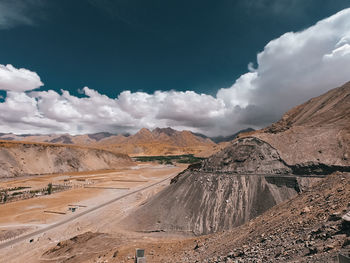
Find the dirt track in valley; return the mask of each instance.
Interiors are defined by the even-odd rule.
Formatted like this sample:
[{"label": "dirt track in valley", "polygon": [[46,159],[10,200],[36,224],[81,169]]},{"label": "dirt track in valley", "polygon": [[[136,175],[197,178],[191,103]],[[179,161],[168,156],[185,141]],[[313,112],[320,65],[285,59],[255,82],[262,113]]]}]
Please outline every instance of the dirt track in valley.
[{"label": "dirt track in valley", "polygon": [[[1,206],[2,212],[0,219],[0,235],[5,230],[12,231],[16,234],[22,234],[14,239],[3,242],[0,246],[0,258],[4,258],[2,252],[8,255],[5,251],[12,251],[16,247],[20,247],[25,256],[27,250],[22,248],[30,245],[34,245],[37,252],[31,251],[27,251],[29,254],[34,253],[39,253],[41,245],[38,246],[38,242],[32,244],[28,241],[32,239],[37,241],[44,236],[50,236],[52,232],[59,233],[48,240],[63,240],[71,235],[70,233],[78,234],[93,227],[98,228],[100,223],[105,226],[113,222],[118,220],[118,214],[122,216],[135,205],[139,205],[145,198],[157,191],[168,183],[170,178],[175,176],[178,172],[182,171],[186,166],[169,167],[152,164],[143,164],[126,170],[92,174],[91,172],[85,175],[80,173],[69,176],[83,178],[98,179],[98,182],[93,184],[94,188],[79,188],[66,191],[55,194],[6,204]],[[68,210],[70,204],[81,205],[75,213]],[[44,210],[65,212],[65,215],[52,213],[45,213]],[[74,228],[76,224],[83,225],[83,222],[90,226],[87,229],[83,227]],[[104,216],[102,220],[96,218],[105,213],[109,216]],[[116,211],[111,208],[116,206],[121,209]],[[131,189],[115,189],[112,188],[129,188]],[[110,189],[106,189],[108,186],[114,186]],[[33,257],[31,262],[36,262]],[[18,255],[20,259],[24,255]],[[11,262],[10,258],[5,262]],[[23,228],[28,232],[21,231]],[[42,245],[47,246],[47,242]],[[48,176],[47,180],[52,179]],[[58,177],[62,175],[54,175]]]}]

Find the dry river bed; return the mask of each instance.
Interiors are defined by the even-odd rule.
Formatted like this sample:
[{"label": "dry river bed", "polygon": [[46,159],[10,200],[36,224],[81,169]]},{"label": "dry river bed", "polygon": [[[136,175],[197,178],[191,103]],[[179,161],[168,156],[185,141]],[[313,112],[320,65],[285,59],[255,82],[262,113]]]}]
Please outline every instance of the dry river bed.
[{"label": "dry river bed", "polygon": [[[0,182],[1,188],[23,187],[40,188],[51,182],[55,184],[68,183],[73,184],[73,189],[48,195],[13,202],[0,205],[0,262],[43,262],[48,261],[41,257],[45,251],[54,246],[59,242],[89,231],[107,233],[118,237],[120,244],[134,242],[141,240],[154,240],[158,238],[152,234],[146,235],[142,233],[130,233],[117,223],[123,218],[134,208],[169,184],[170,179],[186,168],[188,165],[166,166],[161,166],[157,164],[145,163],[135,166],[118,170],[100,171],[93,172],[47,175],[15,179]],[[181,237],[169,237],[173,240]]]}]

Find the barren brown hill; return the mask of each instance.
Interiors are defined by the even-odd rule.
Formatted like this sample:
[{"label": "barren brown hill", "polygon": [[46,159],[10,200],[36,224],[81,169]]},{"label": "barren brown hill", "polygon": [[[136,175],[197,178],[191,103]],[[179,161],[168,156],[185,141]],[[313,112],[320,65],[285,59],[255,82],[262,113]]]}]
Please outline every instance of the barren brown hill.
[{"label": "barren brown hill", "polygon": [[350,85],[346,84],[319,97],[311,100],[287,113],[280,121],[266,129],[246,135],[232,142],[229,146],[215,154],[196,167],[191,167],[173,180],[171,185],[155,196],[137,210],[125,222],[132,225],[137,230],[143,228],[149,231],[191,231],[196,234],[203,234],[231,228],[243,224],[272,207],[302,192],[304,188],[316,180],[315,176],[321,177],[337,171],[344,172],[350,172],[349,146],[349,135]]},{"label": "barren brown hill", "polygon": [[301,105],[294,108],[286,113],[280,121],[254,134],[257,137],[269,143],[280,152],[282,158],[289,164],[299,164],[308,162],[319,163],[323,163],[329,165],[335,165],[350,166],[350,82],[341,87],[331,90],[325,94],[312,99]]},{"label": "barren brown hill", "polygon": [[175,155],[188,154],[205,155],[207,156],[215,152],[218,146],[208,138],[204,138],[195,135],[189,131],[179,131],[169,128],[157,128],[152,131],[144,128],[135,134],[127,137],[121,135],[109,137],[100,141],[94,145],[106,148],[115,151],[124,153],[135,156],[148,155]]},{"label": "barren brown hill", "polygon": [[116,135],[104,132],[100,132],[102,133],[88,134],[79,135],[61,134],[34,135],[30,134],[19,135],[8,133],[0,134],[0,139],[2,140],[15,141],[38,142],[52,143],[71,144],[75,144],[85,146],[93,144],[103,139],[112,136]]},{"label": "barren brown hill", "polygon": [[118,168],[124,166],[131,165],[132,163],[131,159],[126,154],[120,154],[104,150],[79,146],[56,144],[25,142],[0,141],[0,178],[31,175],[68,172],[77,171],[83,171]]}]

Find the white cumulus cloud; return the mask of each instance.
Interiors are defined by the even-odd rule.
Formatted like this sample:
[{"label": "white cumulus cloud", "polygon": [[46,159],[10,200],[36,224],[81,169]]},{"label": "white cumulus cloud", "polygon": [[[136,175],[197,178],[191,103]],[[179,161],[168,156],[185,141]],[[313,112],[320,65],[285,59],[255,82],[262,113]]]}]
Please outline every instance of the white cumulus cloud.
[{"label": "white cumulus cloud", "polygon": [[238,105],[242,108],[240,122],[248,125],[253,124],[266,125],[274,121],[290,108],[310,98],[321,94],[330,89],[341,85],[350,80],[350,9],[346,9],[326,19],[320,21],[313,26],[301,32],[289,32],[276,39],[269,42],[257,57],[257,67],[253,72],[249,72],[239,78],[233,86],[227,89],[218,90],[217,97],[223,99],[227,105]]},{"label": "white cumulus cloud", "polygon": [[38,74],[29,70],[22,68],[18,69],[9,64],[7,65],[0,65],[0,90],[10,91],[14,91],[18,92],[32,90],[38,88],[43,85]]}]

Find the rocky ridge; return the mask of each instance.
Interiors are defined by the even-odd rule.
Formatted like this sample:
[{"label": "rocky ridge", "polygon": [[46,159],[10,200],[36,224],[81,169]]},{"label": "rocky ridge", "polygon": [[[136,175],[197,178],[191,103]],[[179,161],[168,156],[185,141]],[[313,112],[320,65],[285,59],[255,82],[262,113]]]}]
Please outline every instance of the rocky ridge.
[{"label": "rocky ridge", "polygon": [[333,89],[322,95],[312,99],[292,109],[285,114],[280,121],[262,130],[255,132],[254,136],[268,143],[273,147],[279,150],[281,156],[288,164],[293,165],[309,162],[310,163],[322,163],[327,165],[350,166],[350,82],[341,87]]}]

